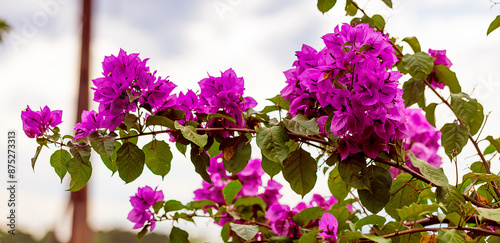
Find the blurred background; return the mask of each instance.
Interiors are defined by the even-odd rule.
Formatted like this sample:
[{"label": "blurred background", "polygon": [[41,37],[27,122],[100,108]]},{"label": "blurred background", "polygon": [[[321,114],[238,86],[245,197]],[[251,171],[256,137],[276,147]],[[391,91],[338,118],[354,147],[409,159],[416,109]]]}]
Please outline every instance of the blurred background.
[{"label": "blurred background", "polygon": [[[150,58],[147,64],[161,76],[168,76],[178,87],[174,92],[198,89],[197,82],[209,74],[214,76],[229,68],[245,79],[245,95],[254,97],[259,103],[257,110],[271,103],[264,99],[275,96],[284,86],[285,79],[282,72],[290,68],[295,59],[295,52],[305,43],[319,50],[324,46],[320,37],[332,31],[336,25],[349,21],[344,12],[344,1],[339,1],[331,11],[323,15],[316,9],[316,1],[292,0],[206,0],[174,1],[93,0],[89,67],[91,80],[101,75],[101,63],[105,55],[117,55],[120,47],[129,53],[140,53],[141,59]],[[0,45],[0,80],[3,92],[0,97],[2,108],[0,151],[2,158],[7,158],[7,130],[17,130],[17,230],[28,235],[0,238],[0,242],[30,242],[29,237],[35,241],[54,242],[68,242],[71,236],[72,209],[69,205],[68,176],[61,182],[50,165],[49,158],[53,151],[43,149],[33,172],[30,162],[38,144],[23,134],[20,113],[28,105],[33,109],[47,105],[52,109],[63,110],[63,123],[60,127],[63,134],[72,134],[76,119],[82,31],[82,1],[56,0],[1,0],[0,5],[0,17],[10,25],[10,31],[2,35],[3,41]],[[485,114],[493,110],[483,134],[491,134],[496,138],[500,135],[495,127],[500,121],[498,108],[500,85],[500,30],[486,36],[486,31],[490,23],[500,12],[500,7],[487,0],[422,0],[393,1],[393,9],[389,9],[379,0],[359,0],[359,4],[369,15],[380,14],[386,19],[386,31],[400,40],[408,36],[417,36],[424,52],[430,48],[440,50],[445,48],[465,92],[473,94],[484,106]],[[133,224],[125,218],[132,208],[128,200],[138,188],[147,185],[163,190],[166,200],[177,199],[186,204],[194,198],[193,191],[201,186],[201,180],[188,158],[175,151],[171,170],[164,180],[147,170],[134,182],[126,184],[108,170],[94,153],[92,177],[88,186],[88,222],[97,242],[124,242],[123,237],[135,243]],[[174,224],[189,232],[192,242],[220,242],[220,229],[210,221],[198,220],[195,225],[182,222]],[[8,191],[2,190],[0,194],[0,231],[6,232],[7,203]],[[302,198],[291,191],[281,176],[276,179],[284,184],[282,202],[295,206]],[[469,147],[459,157],[459,179],[463,175],[462,171],[475,161],[475,157],[467,157],[474,152]],[[329,195],[325,176],[320,176],[314,191],[304,197],[309,200],[313,193]],[[452,113],[439,106],[436,113],[438,127],[452,119]],[[155,234],[169,235],[172,222],[158,223]],[[443,154],[444,165],[452,182],[456,176],[454,167]],[[7,172],[0,174],[0,185],[6,186]],[[1,159],[0,171],[5,171],[7,160]],[[492,169],[498,171],[498,163]],[[90,109],[97,109],[93,103]],[[484,148],[488,143],[480,143]]]}]

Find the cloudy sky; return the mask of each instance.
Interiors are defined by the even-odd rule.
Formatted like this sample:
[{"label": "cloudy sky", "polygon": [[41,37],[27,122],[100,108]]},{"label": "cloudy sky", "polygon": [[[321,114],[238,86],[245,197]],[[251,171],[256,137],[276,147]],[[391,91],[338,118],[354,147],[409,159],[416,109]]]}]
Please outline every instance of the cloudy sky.
[{"label": "cloudy sky", "polygon": [[[162,76],[167,76],[178,85],[177,92],[189,89],[198,90],[197,82],[208,74],[215,75],[231,67],[246,80],[246,95],[253,96],[260,103],[258,109],[268,105],[264,99],[272,97],[280,91],[285,81],[282,72],[290,68],[296,51],[305,43],[318,49],[322,48],[321,36],[332,31],[336,25],[349,20],[343,13],[343,0],[330,12],[324,15],[317,10],[314,1],[286,0],[265,1],[261,0],[230,0],[154,1],[110,0],[95,1],[91,61],[91,78],[99,78],[103,56],[117,53],[121,47],[129,53],[138,52],[141,58],[150,58],[148,64]],[[15,129],[18,133],[18,228],[40,235],[54,227],[62,238],[67,237],[68,218],[63,217],[68,197],[67,178],[61,183],[49,163],[50,150],[42,151],[34,173],[29,164],[37,144],[23,135],[20,114],[27,104],[34,108],[47,105],[53,109],[63,109],[63,123],[60,127],[64,133],[72,133],[76,115],[75,113],[79,58],[80,20],[80,4],[67,0],[20,0],[1,2],[0,14],[13,28],[0,46],[0,79],[4,86],[1,98],[4,114],[0,124],[5,138],[0,140],[0,146],[6,148],[6,130]],[[423,50],[445,48],[465,92],[473,93],[484,106],[486,112],[494,110],[500,100],[496,94],[500,88],[500,30],[486,37],[486,30],[489,24],[500,11],[500,6],[492,7],[488,0],[394,1],[394,9],[388,9],[379,0],[359,1],[369,14],[380,12],[386,19],[388,33],[400,40],[408,36],[418,36]],[[132,224],[125,219],[130,207],[128,199],[140,185],[160,186],[168,199],[177,199],[186,202],[192,200],[192,192],[202,184],[188,159],[177,153],[172,164],[172,170],[163,181],[146,170],[138,180],[126,185],[116,175],[112,177],[110,172],[97,160],[93,161],[94,169],[90,184],[90,209],[89,222],[94,229],[131,228]],[[196,228],[180,224],[184,229],[217,243],[218,230],[211,223],[200,222]],[[494,124],[498,124],[500,117],[498,109],[490,115],[484,134],[493,134],[495,138],[499,136]],[[295,204],[301,199],[286,187],[284,200]],[[320,177],[315,192],[328,195],[325,178]],[[451,113],[438,109],[438,124],[442,125]],[[460,172],[476,159],[461,156]],[[0,192],[0,211],[6,209],[7,192]],[[168,233],[171,223],[161,223],[156,231]],[[0,176],[0,185],[4,185],[7,176],[3,172]],[[2,149],[0,153],[6,158],[6,149]],[[451,164],[445,161],[445,168]]]}]

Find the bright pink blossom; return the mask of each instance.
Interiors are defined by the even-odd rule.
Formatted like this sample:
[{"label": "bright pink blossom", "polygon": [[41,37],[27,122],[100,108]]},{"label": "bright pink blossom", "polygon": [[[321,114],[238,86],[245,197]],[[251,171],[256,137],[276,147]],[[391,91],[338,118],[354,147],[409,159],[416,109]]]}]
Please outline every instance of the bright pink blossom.
[{"label": "bright pink blossom", "polygon": [[23,129],[25,133],[28,137],[33,138],[44,135],[50,127],[54,127],[62,123],[62,110],[57,110],[51,111],[49,107],[45,106],[44,108],[40,108],[40,111],[35,111],[31,110],[29,106],[27,106],[26,110],[21,112],[21,117],[23,124]]}]

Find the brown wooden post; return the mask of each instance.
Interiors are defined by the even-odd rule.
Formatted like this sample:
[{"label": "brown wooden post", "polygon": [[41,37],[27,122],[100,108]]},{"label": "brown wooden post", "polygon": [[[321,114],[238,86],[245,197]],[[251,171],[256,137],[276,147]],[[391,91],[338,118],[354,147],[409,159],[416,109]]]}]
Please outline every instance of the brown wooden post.
[{"label": "brown wooden post", "polygon": [[[91,16],[92,0],[82,0],[83,13],[82,18],[81,60],[80,67],[80,74],[78,94],[77,115],[77,122],[81,122],[81,114],[83,110],[88,110],[89,106],[89,65],[90,47],[91,25]],[[70,243],[91,243],[93,240],[93,236],[88,224],[87,219],[88,206],[87,199],[87,185],[79,191],[71,192],[70,203],[73,207],[72,231]]]}]

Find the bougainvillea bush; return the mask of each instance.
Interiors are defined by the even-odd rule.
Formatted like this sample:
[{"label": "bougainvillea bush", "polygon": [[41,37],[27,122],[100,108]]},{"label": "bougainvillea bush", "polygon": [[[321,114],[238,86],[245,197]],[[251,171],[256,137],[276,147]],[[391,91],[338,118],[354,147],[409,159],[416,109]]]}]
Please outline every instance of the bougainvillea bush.
[{"label": "bougainvillea bush", "polygon": [[[75,191],[84,187],[92,174],[91,150],[95,151],[106,166],[126,183],[132,182],[142,174],[145,166],[154,174],[164,177],[170,172],[173,147],[191,160],[203,183],[193,194],[193,201],[184,204],[174,199],[165,201],[164,192],[153,186],[140,187],[130,199],[132,210],[123,214],[139,231],[138,240],[162,221],[194,221],[194,217],[209,217],[221,227],[221,239],[225,242],[432,242],[440,241],[461,242],[499,242],[500,235],[497,231],[500,219],[498,175],[490,169],[491,158],[500,151],[500,139],[480,134],[485,122],[483,108],[476,99],[463,92],[444,50],[422,51],[416,37],[407,37],[399,41],[384,31],[385,20],[379,15],[368,16],[354,1],[347,1],[346,13],[354,17],[351,23],[340,24],[321,37],[325,45],[317,50],[305,44],[298,50],[289,70],[284,71],[283,87],[279,94],[267,100],[267,106],[261,111],[254,110],[258,101],[245,94],[245,80],[232,69],[200,78],[199,87],[192,90],[177,91],[175,83],[167,77],[160,77],[149,67],[147,58],[121,50],[115,55],[106,56],[102,64],[102,76],[93,80],[94,101],[98,103],[98,111],[84,111],[74,129],[74,135],[61,135],[58,126],[61,122],[62,111],[47,107],[33,110],[28,106],[21,116],[25,133],[39,143],[32,165],[43,147],[54,148],[50,161],[61,180],[67,173],[71,177],[70,190]],[[459,184],[450,184],[440,165],[447,160],[455,161],[467,143],[473,146],[479,161],[471,165]],[[287,186],[303,197],[314,188],[318,173],[328,173],[328,192],[313,195],[311,200],[292,205],[282,204],[280,190]],[[447,106],[456,116],[441,127],[436,129],[434,112],[437,106]],[[173,242],[188,242],[188,233],[173,224],[170,236]],[[335,5],[335,1],[320,1],[317,6],[324,13]],[[426,103],[425,94],[436,96],[441,103]],[[487,140],[491,144],[482,152],[478,145],[479,140]],[[288,184],[283,185],[272,178],[280,172]],[[408,53],[403,53],[402,42],[406,42],[413,50]],[[168,133],[168,141],[158,140],[156,135]],[[260,158],[250,158],[255,148],[261,152]],[[443,158],[437,153],[442,148],[448,158]],[[271,179],[264,182],[263,174],[269,175]],[[390,8],[392,1],[384,1]],[[138,147],[139,138],[144,146]]]}]

